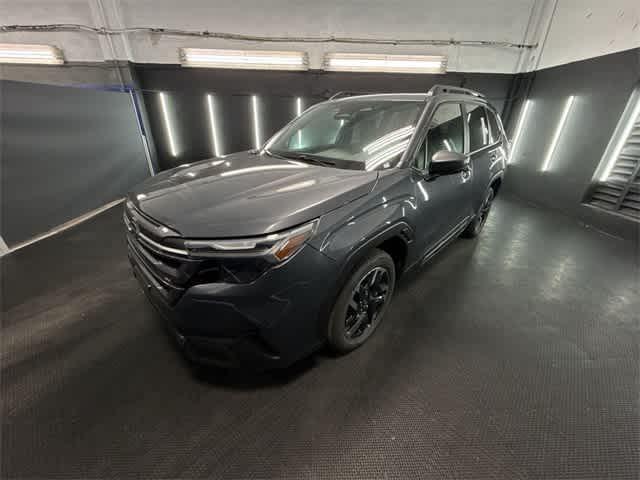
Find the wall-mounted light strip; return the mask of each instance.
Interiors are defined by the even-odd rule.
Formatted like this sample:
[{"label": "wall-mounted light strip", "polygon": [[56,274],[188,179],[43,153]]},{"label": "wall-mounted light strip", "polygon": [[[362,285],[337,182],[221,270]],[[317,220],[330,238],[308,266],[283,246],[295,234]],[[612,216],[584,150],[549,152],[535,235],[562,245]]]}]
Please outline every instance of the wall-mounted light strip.
[{"label": "wall-mounted light strip", "polygon": [[331,71],[381,72],[412,73],[446,73],[447,60],[446,56],[402,55],[369,54],[347,53],[327,53],[324,59],[324,69]]},{"label": "wall-mounted light strip", "polygon": [[297,97],[296,100],[296,116],[300,116],[303,110],[302,105],[302,99],[301,97]]},{"label": "wall-mounted light strip", "polygon": [[258,106],[258,99],[256,95],[251,96],[252,114],[253,119],[254,139],[254,148],[259,149],[261,145],[261,137],[259,117]]},{"label": "wall-mounted light strip", "polygon": [[532,103],[531,100],[527,99],[522,106],[521,110],[520,115],[517,122],[515,131],[513,136],[511,152],[508,163],[512,163],[515,156],[516,151],[523,129],[526,119]]},{"label": "wall-mounted light strip", "polygon": [[308,70],[308,56],[306,52],[288,51],[252,51],[217,49],[187,48],[180,48],[179,53],[181,64],[186,67],[196,67],[267,70]]},{"label": "wall-mounted light strip", "polygon": [[[296,117],[299,117],[302,113],[302,98],[297,96],[296,101]],[[302,131],[300,128],[297,132],[297,136],[298,148],[302,147]]]},{"label": "wall-mounted light strip", "polygon": [[217,157],[221,156],[221,150],[219,140],[217,133],[217,126],[215,120],[215,115],[213,101],[213,97],[211,94],[207,94],[207,102],[209,118],[211,132],[212,146],[213,154]]},{"label": "wall-mounted light strip", "polygon": [[488,145],[490,143],[489,138],[489,132],[487,124],[484,116],[481,116],[480,119],[481,123],[481,127],[483,139],[483,143],[484,145]]},{"label": "wall-mounted light strip", "polygon": [[640,86],[638,86],[632,94],[614,132],[609,144],[606,149],[595,177],[602,182],[607,181],[618,159],[623,148],[633,129],[634,125],[640,118]]},{"label": "wall-mounted light strip", "polygon": [[59,65],[64,63],[64,57],[62,51],[56,47],[48,45],[0,43],[0,63],[27,64],[38,64]]},{"label": "wall-mounted light strip", "polygon": [[570,112],[574,103],[575,96],[569,96],[565,104],[563,111],[551,142],[548,149],[543,163],[541,169],[541,171],[545,172],[549,170],[552,159],[563,130]]},{"label": "wall-mounted light strip", "polygon": [[166,95],[163,91],[159,94],[162,113],[168,140],[170,153],[173,157],[177,157],[177,153],[176,144],[174,138],[172,125],[170,119],[167,104]]}]

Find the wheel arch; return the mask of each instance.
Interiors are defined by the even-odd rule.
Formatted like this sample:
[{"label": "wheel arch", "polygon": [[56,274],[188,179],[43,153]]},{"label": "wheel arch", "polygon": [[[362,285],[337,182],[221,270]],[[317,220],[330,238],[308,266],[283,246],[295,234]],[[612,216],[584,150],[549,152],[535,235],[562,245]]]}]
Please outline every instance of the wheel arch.
[{"label": "wheel arch", "polygon": [[396,279],[400,277],[403,270],[406,266],[406,262],[410,246],[413,240],[413,229],[406,221],[401,220],[374,234],[360,243],[346,256],[338,273],[336,280],[333,284],[320,312],[322,319],[319,323],[321,335],[326,335],[332,309],[335,302],[349,276],[370,252],[376,249],[381,249],[390,255],[396,267]]},{"label": "wheel arch", "polygon": [[503,178],[504,176],[502,172],[501,172],[492,177],[492,178],[489,184],[489,187],[493,189],[495,197],[498,193],[502,186],[503,182]]}]

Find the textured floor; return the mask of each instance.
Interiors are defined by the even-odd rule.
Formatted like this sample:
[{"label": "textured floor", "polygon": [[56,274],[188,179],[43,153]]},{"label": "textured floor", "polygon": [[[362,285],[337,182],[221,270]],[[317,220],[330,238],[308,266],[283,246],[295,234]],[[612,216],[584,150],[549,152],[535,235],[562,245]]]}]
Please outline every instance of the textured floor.
[{"label": "textured floor", "polygon": [[128,270],[118,207],[74,229],[5,257],[2,261],[3,298],[1,366],[2,420],[0,464],[2,478],[351,478],[636,479],[640,477],[640,286],[638,252],[622,241],[582,227],[571,220],[504,198],[498,201],[483,235],[476,241],[458,240],[423,270],[404,279],[384,324],[365,347],[342,359],[321,353],[286,373],[255,377],[194,372],[182,361]]}]

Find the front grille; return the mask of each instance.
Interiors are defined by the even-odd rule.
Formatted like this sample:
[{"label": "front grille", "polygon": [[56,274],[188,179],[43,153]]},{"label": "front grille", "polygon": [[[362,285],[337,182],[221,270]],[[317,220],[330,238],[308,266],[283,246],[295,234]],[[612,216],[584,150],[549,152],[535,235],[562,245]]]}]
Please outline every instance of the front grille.
[{"label": "front grille", "polygon": [[184,240],[179,233],[159,223],[138,210],[130,201],[126,201],[123,219],[127,229],[127,241],[132,260],[152,276],[162,296],[170,303],[175,303],[186,289],[194,285],[213,283],[251,283],[271,267],[271,263],[261,258],[250,259],[244,258],[235,258],[227,256],[218,258],[195,258],[189,255],[184,246]]},{"label": "front grille", "polygon": [[174,303],[181,296],[189,281],[198,270],[200,262],[183,255],[179,247],[181,240],[177,233],[145,216],[134,207],[131,203],[127,201],[123,218],[127,229],[127,240],[129,249],[132,255],[132,260],[144,268],[162,287],[159,291],[169,303]]}]

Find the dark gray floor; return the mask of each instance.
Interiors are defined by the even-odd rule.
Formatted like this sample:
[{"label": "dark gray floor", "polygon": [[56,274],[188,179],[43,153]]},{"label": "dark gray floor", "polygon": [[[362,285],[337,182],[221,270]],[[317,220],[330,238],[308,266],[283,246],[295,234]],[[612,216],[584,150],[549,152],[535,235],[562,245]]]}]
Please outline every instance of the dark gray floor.
[{"label": "dark gray floor", "polygon": [[2,262],[3,296],[1,371],[2,414],[1,473],[3,478],[365,478],[636,479],[640,476],[639,254],[628,244],[582,227],[571,220],[510,200],[500,198],[480,240],[458,240],[422,271],[404,280],[383,326],[365,347],[342,359],[321,353],[288,372],[255,378],[217,373],[197,375],[182,361],[128,270],[118,207],[65,233],[5,257]]}]

